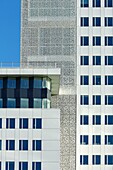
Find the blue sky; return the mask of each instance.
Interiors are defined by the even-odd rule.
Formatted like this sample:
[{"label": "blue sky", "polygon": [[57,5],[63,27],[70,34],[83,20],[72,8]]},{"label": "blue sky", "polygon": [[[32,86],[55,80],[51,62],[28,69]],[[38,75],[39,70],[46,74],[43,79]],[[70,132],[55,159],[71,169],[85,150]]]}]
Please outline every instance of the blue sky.
[{"label": "blue sky", "polygon": [[20,8],[21,0],[0,0],[0,62],[19,62],[20,58]]}]

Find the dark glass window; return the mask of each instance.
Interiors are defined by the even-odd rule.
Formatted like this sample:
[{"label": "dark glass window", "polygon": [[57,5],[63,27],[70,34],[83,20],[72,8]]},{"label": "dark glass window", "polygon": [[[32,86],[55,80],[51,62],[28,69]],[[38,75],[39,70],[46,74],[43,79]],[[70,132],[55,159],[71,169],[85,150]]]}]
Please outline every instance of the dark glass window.
[{"label": "dark glass window", "polygon": [[2,127],[2,118],[0,118],[0,130]]},{"label": "dark glass window", "polygon": [[89,119],[88,115],[81,115],[80,118],[80,124],[83,125],[88,125],[89,123]]},{"label": "dark glass window", "polygon": [[113,85],[113,76],[105,76],[105,85]]},{"label": "dark glass window", "polygon": [[101,143],[101,136],[99,135],[93,135],[92,140],[92,144],[95,145],[100,145]]},{"label": "dark glass window", "polygon": [[19,162],[19,170],[28,170],[28,162]]},{"label": "dark glass window", "polygon": [[105,105],[113,105],[113,95],[105,95]]},{"label": "dark glass window", "polygon": [[89,103],[89,96],[87,95],[81,95],[80,98],[80,104],[83,105],[88,105]]},{"label": "dark glass window", "polygon": [[19,140],[19,150],[28,150],[28,140]]},{"label": "dark glass window", "polygon": [[3,100],[4,99],[0,98],[0,108],[3,108]]},{"label": "dark glass window", "polygon": [[83,37],[81,37],[81,46],[88,46],[89,44],[89,37],[85,36]]},{"label": "dark glass window", "polygon": [[14,98],[8,98],[7,101],[7,108],[16,108],[16,99]]},{"label": "dark glass window", "polygon": [[105,155],[105,165],[113,165],[113,155]]},{"label": "dark glass window", "polygon": [[105,26],[113,26],[113,17],[105,17]]},{"label": "dark glass window", "polygon": [[113,46],[113,37],[105,37],[105,46]]},{"label": "dark glass window", "polygon": [[101,7],[101,0],[93,0],[93,7]]},{"label": "dark glass window", "polygon": [[81,76],[80,79],[80,84],[83,85],[89,85],[89,76],[88,76],[84,75],[86,76]]},{"label": "dark glass window", "polygon": [[101,156],[99,155],[93,155],[92,158],[92,164],[95,165],[100,165],[101,163]]},{"label": "dark glass window", "polygon": [[93,125],[101,125],[101,116],[99,115],[93,115]]},{"label": "dark glass window", "polygon": [[88,135],[80,135],[80,144],[83,145],[88,145]]},{"label": "dark glass window", "polygon": [[15,170],[15,163],[13,162],[6,162],[6,169],[4,170]]},{"label": "dark glass window", "polygon": [[20,87],[23,88],[29,88],[29,78],[21,78],[21,82]]},{"label": "dark glass window", "polygon": [[80,155],[80,165],[88,165],[88,155]]},{"label": "dark glass window", "polygon": [[81,0],[81,7],[89,7],[89,0]]},{"label": "dark glass window", "polygon": [[101,65],[101,56],[93,56],[93,65]]},{"label": "dark glass window", "polygon": [[101,105],[101,96],[99,95],[93,95],[93,105]]},{"label": "dark glass window", "polygon": [[15,150],[15,140],[6,140],[6,150]]},{"label": "dark glass window", "polygon": [[36,78],[34,78],[34,86],[32,87],[37,88],[42,88],[42,79]]},{"label": "dark glass window", "polygon": [[0,140],[0,150],[2,150],[2,140]]},{"label": "dark glass window", "polygon": [[87,27],[88,25],[89,27],[89,18],[87,17],[81,17],[81,26]]},{"label": "dark glass window", "polygon": [[100,46],[101,44],[101,37],[93,37],[93,46]]},{"label": "dark glass window", "polygon": [[95,27],[101,26],[101,18],[99,17],[93,17],[93,26],[97,26]]},{"label": "dark glass window", "polygon": [[4,79],[0,78],[0,89],[3,88],[3,80]]},{"label": "dark glass window", "polygon": [[105,115],[105,125],[113,125],[113,116],[111,115]]},{"label": "dark glass window", "polygon": [[19,128],[22,129],[28,129],[28,118],[20,118],[19,121]]},{"label": "dark glass window", "polygon": [[105,0],[105,7],[113,7],[113,0]]},{"label": "dark glass window", "polygon": [[96,75],[94,76],[93,77],[93,85],[101,85],[101,76],[97,75],[99,76]]},{"label": "dark glass window", "polygon": [[0,170],[2,170],[1,165],[2,167],[2,163],[0,161]]},{"label": "dark glass window", "polygon": [[14,78],[8,78],[7,81],[7,88],[16,88],[16,79]]},{"label": "dark glass window", "polygon": [[105,144],[108,145],[113,145],[113,135],[105,135]]},{"label": "dark glass window", "polygon": [[81,56],[80,64],[83,65],[89,65],[89,56]]},{"label": "dark glass window", "polygon": [[40,118],[33,118],[33,129],[41,129],[42,127],[42,119]]},{"label": "dark glass window", "polygon": [[41,140],[33,140],[32,143],[32,150],[40,151],[41,149]]},{"label": "dark glass window", "polygon": [[41,162],[32,162],[32,170],[41,170]]},{"label": "dark glass window", "polygon": [[13,129],[15,128],[15,118],[7,118],[6,121],[6,126],[7,130],[8,128]]},{"label": "dark glass window", "polygon": [[105,65],[113,65],[113,56],[105,56]]}]

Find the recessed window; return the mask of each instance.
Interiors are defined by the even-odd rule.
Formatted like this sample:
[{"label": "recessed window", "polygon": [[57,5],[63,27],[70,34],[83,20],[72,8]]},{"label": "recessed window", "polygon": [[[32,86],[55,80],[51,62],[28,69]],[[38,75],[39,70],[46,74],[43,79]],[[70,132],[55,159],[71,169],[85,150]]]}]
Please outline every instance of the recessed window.
[{"label": "recessed window", "polygon": [[93,56],[93,65],[101,65],[101,56]]},{"label": "recessed window", "polygon": [[80,65],[89,65],[89,56],[81,56],[80,63]]},{"label": "recessed window", "polygon": [[105,76],[105,85],[113,85],[113,76]]},{"label": "recessed window", "polygon": [[2,118],[0,118],[0,130],[2,127]]},{"label": "recessed window", "polygon": [[105,135],[105,144],[108,145],[113,145],[113,135]]},{"label": "recessed window", "polygon": [[34,83],[33,87],[36,88],[42,88],[42,79],[36,78],[34,78]]},{"label": "recessed window", "polygon": [[93,155],[92,158],[92,164],[95,165],[100,165],[101,163],[101,156],[99,155]]},{"label": "recessed window", "polygon": [[113,165],[113,155],[105,155],[105,165]]},{"label": "recessed window", "polygon": [[40,151],[42,146],[41,145],[41,140],[33,140],[32,143],[32,150],[35,151]]},{"label": "recessed window", "polygon": [[4,88],[3,87],[3,80],[4,79],[0,78],[0,89]]},{"label": "recessed window", "polygon": [[8,98],[7,101],[7,108],[16,108],[16,99],[14,98]]},{"label": "recessed window", "polygon": [[81,95],[80,98],[80,104],[83,105],[88,105],[89,103],[89,96],[87,95]]},{"label": "recessed window", "polygon": [[7,81],[7,88],[16,88],[16,79],[14,78],[8,78]]},{"label": "recessed window", "polygon": [[20,107],[23,108],[28,108],[29,106],[29,99],[27,98],[21,98],[20,101]]},{"label": "recessed window", "polygon": [[19,128],[22,129],[28,129],[28,118],[20,118],[19,121]]},{"label": "recessed window", "polygon": [[28,140],[19,140],[19,150],[28,150]]},{"label": "recessed window", "polygon": [[80,155],[80,165],[88,165],[88,155]]},{"label": "recessed window", "polygon": [[113,125],[113,115],[105,115],[105,125]]},{"label": "recessed window", "polygon": [[101,7],[101,0],[93,0],[93,7]]},{"label": "recessed window", "polygon": [[34,108],[42,108],[42,99],[36,98],[34,98]]},{"label": "recessed window", "polygon": [[93,85],[101,85],[101,76],[97,75],[93,76]]},{"label": "recessed window", "polygon": [[87,36],[83,36],[85,37],[81,37],[81,46],[88,46],[89,44],[89,37]]},{"label": "recessed window", "polygon": [[4,170],[15,170],[15,162],[6,162],[6,169]]},{"label": "recessed window", "polygon": [[93,95],[93,105],[101,105],[101,96],[99,95]]},{"label": "recessed window", "polygon": [[15,150],[15,140],[6,140],[6,150]]},{"label": "recessed window", "polygon": [[6,118],[6,128],[9,129],[14,129],[15,127],[15,118]]},{"label": "recessed window", "polygon": [[81,26],[85,27],[89,26],[89,18],[87,17],[81,17]]},{"label": "recessed window", "polygon": [[0,98],[0,108],[3,108],[3,100],[4,99]]},{"label": "recessed window", "polygon": [[41,129],[42,127],[42,119],[40,118],[33,118],[33,129]]},{"label": "recessed window", "polygon": [[93,46],[100,46],[101,44],[101,37],[93,37]]},{"label": "recessed window", "polygon": [[28,170],[28,162],[19,162],[19,170]]},{"label": "recessed window", "polygon": [[109,27],[113,26],[113,17],[105,17],[105,26],[109,26]]},{"label": "recessed window", "polygon": [[110,37],[105,37],[105,46],[113,46],[113,37],[112,37],[108,36]]},{"label": "recessed window", "polygon": [[113,105],[113,95],[105,95],[105,105]]},{"label": "recessed window", "polygon": [[105,0],[105,7],[113,7],[113,0]]},{"label": "recessed window", "polygon": [[80,85],[89,85],[89,76],[83,75],[85,76],[80,76]]},{"label": "recessed window", "polygon": [[41,162],[32,162],[32,170],[41,170]]},{"label": "recessed window", "polygon": [[113,56],[105,56],[105,65],[113,65]]},{"label": "recessed window", "polygon": [[83,145],[88,145],[88,135],[80,135],[80,144]]},{"label": "recessed window", "polygon": [[89,0],[81,0],[81,7],[89,7]]},{"label": "recessed window", "polygon": [[101,116],[99,115],[93,115],[92,119],[93,117],[92,121],[93,119],[92,123],[93,121],[93,125],[101,125]]},{"label": "recessed window", "polygon": [[101,27],[101,18],[99,17],[93,17],[93,26],[99,27],[100,25]]},{"label": "recessed window", "polygon": [[101,136],[99,135],[93,135],[92,138],[92,144],[95,145],[101,145]]},{"label": "recessed window", "polygon": [[2,150],[2,140],[0,140],[0,150]]},{"label": "recessed window", "polygon": [[24,89],[29,88],[29,78],[21,78],[21,82],[20,87],[22,88],[26,88]]},{"label": "recessed window", "polygon": [[88,125],[89,123],[89,119],[88,115],[81,115],[80,118],[80,125]]}]

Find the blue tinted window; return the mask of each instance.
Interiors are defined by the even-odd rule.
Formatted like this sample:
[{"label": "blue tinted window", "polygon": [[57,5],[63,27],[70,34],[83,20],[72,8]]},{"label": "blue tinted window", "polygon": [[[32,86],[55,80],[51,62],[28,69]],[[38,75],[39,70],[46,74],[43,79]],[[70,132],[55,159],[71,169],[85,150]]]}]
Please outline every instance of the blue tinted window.
[{"label": "blue tinted window", "polygon": [[93,56],[93,65],[101,65],[101,56]]},{"label": "blue tinted window", "polygon": [[0,150],[2,150],[2,140],[0,140]]},{"label": "blue tinted window", "polygon": [[101,0],[93,0],[93,7],[101,7]]},{"label": "blue tinted window", "polygon": [[89,26],[89,18],[87,17],[81,17],[81,26]]},{"label": "blue tinted window", "polygon": [[2,118],[0,118],[0,130],[2,127]]},{"label": "blue tinted window", "polygon": [[105,76],[105,85],[113,85],[113,76]]},{"label": "blue tinted window", "polygon": [[81,105],[88,105],[89,103],[89,96],[87,95],[81,95],[80,100]]},{"label": "blue tinted window", "polygon": [[113,95],[105,95],[105,105],[113,105]]},{"label": "blue tinted window", "polygon": [[88,46],[89,44],[89,37],[85,36],[83,37],[81,37],[81,46]]},{"label": "blue tinted window", "polygon": [[15,140],[6,140],[6,150],[15,150]]},{"label": "blue tinted window", "polygon": [[101,37],[93,37],[93,46],[100,46],[101,44]]},{"label": "blue tinted window", "polygon": [[101,76],[93,76],[93,85],[101,85]]},{"label": "blue tinted window", "polygon": [[97,165],[101,164],[101,156],[99,155],[93,155],[92,158],[93,162],[92,163],[93,165]]},{"label": "blue tinted window", "polygon": [[88,165],[88,155],[80,155],[80,165]]},{"label": "blue tinted window", "polygon": [[113,0],[105,0],[105,7],[113,7]]},{"label": "blue tinted window", "polygon": [[32,170],[41,170],[41,162],[32,162]]},{"label": "blue tinted window", "polygon": [[89,65],[89,56],[81,56],[80,64],[83,65]]},{"label": "blue tinted window", "polygon": [[34,78],[34,88],[42,88],[42,79],[36,78]]},{"label": "blue tinted window", "polygon": [[93,145],[100,145],[101,143],[101,136],[99,135],[93,135],[92,142]]},{"label": "blue tinted window", "polygon": [[80,124],[83,125],[88,125],[89,123],[89,119],[88,115],[81,115],[80,118]]},{"label": "blue tinted window", "polygon": [[28,118],[20,118],[19,123],[19,128],[22,129],[28,129]]},{"label": "blue tinted window", "polygon": [[113,155],[105,155],[105,165],[113,165]]},{"label": "blue tinted window", "polygon": [[93,26],[101,26],[101,18],[99,17],[93,17]]},{"label": "blue tinted window", "polygon": [[113,17],[105,17],[105,26],[113,26]]},{"label": "blue tinted window", "polygon": [[19,140],[19,150],[28,150],[28,140]]},{"label": "blue tinted window", "polygon": [[7,88],[16,88],[16,79],[14,78],[8,78],[7,83]]},{"label": "blue tinted window", "polygon": [[80,79],[80,84],[83,85],[88,85],[89,83],[89,76],[81,76]]},{"label": "blue tinted window", "polygon": [[21,82],[20,87],[23,88],[29,88],[29,79],[27,78],[21,78]]},{"label": "blue tinted window", "polygon": [[0,98],[0,108],[3,108],[3,99]]},{"label": "blue tinted window", "polygon": [[7,108],[15,108],[16,106],[16,99],[12,98],[8,98],[7,101]]},{"label": "blue tinted window", "polygon": [[113,56],[105,56],[105,65],[113,65]]},{"label": "blue tinted window", "polygon": [[19,162],[19,170],[28,170],[28,162]]},{"label": "blue tinted window", "polygon": [[88,135],[80,135],[80,144],[85,145],[89,144],[88,143]]},{"label": "blue tinted window", "polygon": [[113,46],[113,37],[105,37],[105,46]]},{"label": "blue tinted window", "polygon": [[105,135],[105,144],[108,145],[113,145],[113,135]]},{"label": "blue tinted window", "polygon": [[14,162],[6,162],[6,170],[15,170],[15,166],[14,168],[15,164]]},{"label": "blue tinted window", "polygon": [[101,123],[101,116],[99,115],[93,115],[93,125],[100,125]]},{"label": "blue tinted window", "polygon": [[6,121],[6,128],[14,129],[15,127],[15,118],[7,118]]},{"label": "blue tinted window", "polygon": [[41,140],[33,140],[32,143],[32,150],[38,150],[36,151],[41,150]]},{"label": "blue tinted window", "polygon": [[42,127],[42,119],[40,118],[34,118],[33,121],[33,129],[41,129]]},{"label": "blue tinted window", "polygon": [[0,78],[0,89],[3,88],[3,80],[4,79]]},{"label": "blue tinted window", "polygon": [[99,95],[93,95],[93,105],[101,105],[101,96]]},{"label": "blue tinted window", "polygon": [[113,116],[111,115],[105,115],[105,125],[113,125]]},{"label": "blue tinted window", "polygon": [[81,7],[89,7],[89,0],[81,0]]}]

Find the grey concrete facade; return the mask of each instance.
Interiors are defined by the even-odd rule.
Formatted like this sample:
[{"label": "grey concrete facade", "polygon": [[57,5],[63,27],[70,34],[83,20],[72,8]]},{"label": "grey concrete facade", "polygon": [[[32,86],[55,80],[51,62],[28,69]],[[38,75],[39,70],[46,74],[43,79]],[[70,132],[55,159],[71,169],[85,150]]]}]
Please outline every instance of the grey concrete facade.
[{"label": "grey concrete facade", "polygon": [[76,120],[76,62],[77,58],[76,49],[76,30],[77,32],[76,25],[76,0],[62,0],[64,1],[58,0],[45,0],[47,1],[39,0],[22,0],[21,3],[21,66],[42,68],[61,68],[60,91],[59,96],[53,98],[52,103],[52,107],[61,109],[61,118],[60,122],[61,130],[61,142],[60,155],[61,157],[60,162],[61,166],[60,170],[75,170],[75,152]]}]

